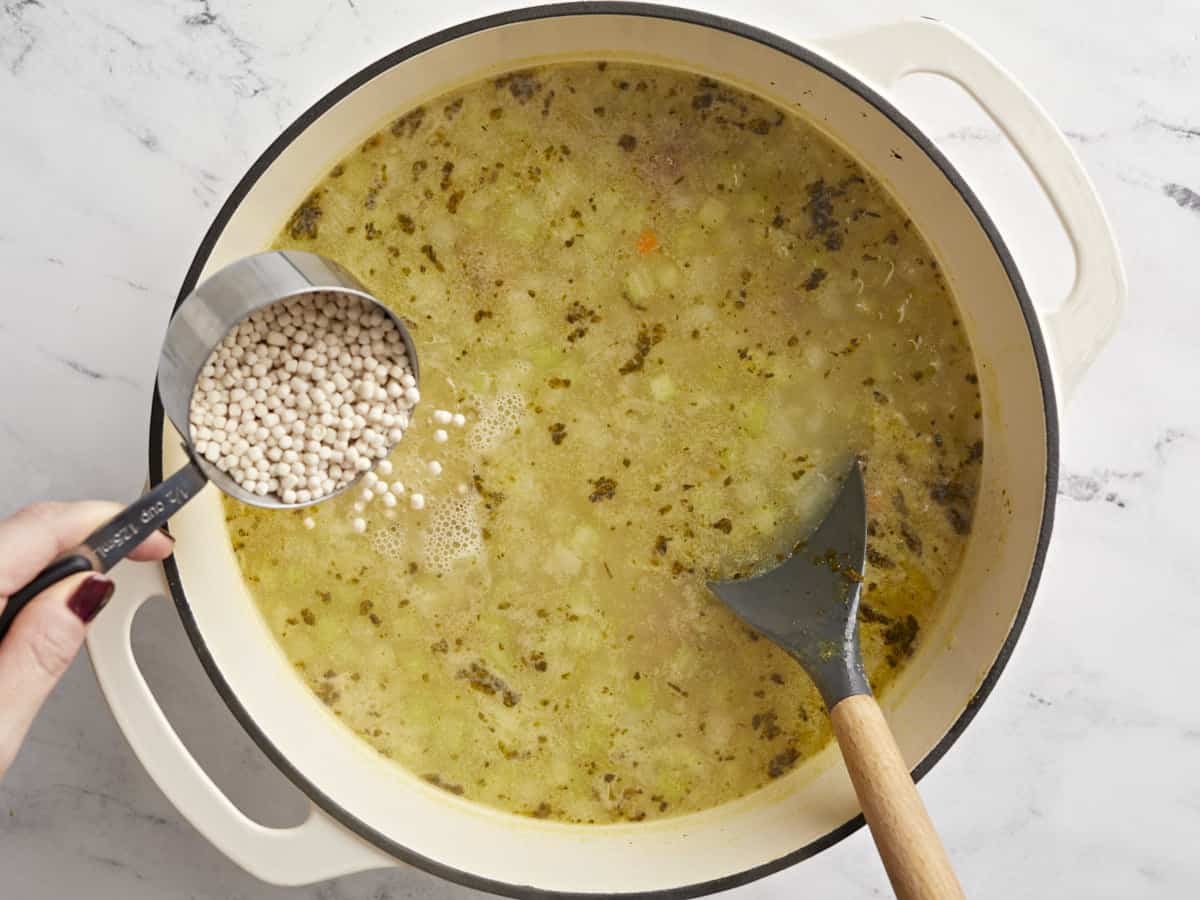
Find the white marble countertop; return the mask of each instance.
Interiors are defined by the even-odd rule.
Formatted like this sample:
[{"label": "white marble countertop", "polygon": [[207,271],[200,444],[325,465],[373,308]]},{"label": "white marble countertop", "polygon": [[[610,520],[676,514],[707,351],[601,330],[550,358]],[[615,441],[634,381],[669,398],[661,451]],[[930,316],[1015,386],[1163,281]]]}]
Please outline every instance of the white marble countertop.
[{"label": "white marble countertop", "polygon": [[[1193,690],[1200,673],[1200,544],[1195,511],[1200,508],[1200,354],[1196,256],[1200,248],[1200,7],[1192,0],[1158,0],[1141,4],[883,0],[837,4],[699,1],[692,4],[799,38],[904,15],[931,15],[959,26],[1028,85],[1070,136],[1097,184],[1117,231],[1129,276],[1130,303],[1119,333],[1063,416],[1063,476],[1054,541],[1030,621],[1008,669],[972,726],[921,786],[972,897],[1184,897],[1200,893],[1200,706]],[[253,5],[222,0],[162,0],[134,5],[95,0],[4,0],[0,7],[0,262],[6,285],[0,316],[0,515],[36,498],[133,497],[143,480],[148,406],[158,348],[176,290],[205,229],[230,188],[271,138],[328,88],[373,59],[421,35],[507,4],[466,0],[414,5],[378,0],[301,0]],[[0,894],[5,898],[340,898],[457,897],[469,892],[404,868],[289,891],[259,884],[215,851],[169,805],[130,753],[81,658],[52,697],[0,791]],[[208,684],[168,605],[144,612],[136,629],[143,667],[186,741],[242,807],[270,825],[295,821],[305,804],[241,732]],[[1036,297],[1061,297],[1073,271],[1066,245],[1026,226],[1050,215],[1008,147],[969,103],[930,79],[912,79],[899,90],[993,208]],[[887,894],[886,881],[865,831],[814,859],[736,892],[743,897],[861,897]]]}]

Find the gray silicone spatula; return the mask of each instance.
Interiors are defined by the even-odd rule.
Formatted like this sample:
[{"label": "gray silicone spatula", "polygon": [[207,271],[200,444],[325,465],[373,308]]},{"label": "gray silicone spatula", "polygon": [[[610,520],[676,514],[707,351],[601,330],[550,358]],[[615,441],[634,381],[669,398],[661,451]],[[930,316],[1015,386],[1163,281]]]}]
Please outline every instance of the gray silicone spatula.
[{"label": "gray silicone spatula", "polygon": [[857,623],[867,534],[866,501],[861,467],[855,463],[831,509],[817,530],[782,564],[758,576],[708,583],[711,590],[748,624],[783,648],[800,663],[817,686],[829,712],[833,729],[864,814],[897,897],[906,900],[917,898],[962,898],[962,890],[887,723],[869,687],[863,665]]}]

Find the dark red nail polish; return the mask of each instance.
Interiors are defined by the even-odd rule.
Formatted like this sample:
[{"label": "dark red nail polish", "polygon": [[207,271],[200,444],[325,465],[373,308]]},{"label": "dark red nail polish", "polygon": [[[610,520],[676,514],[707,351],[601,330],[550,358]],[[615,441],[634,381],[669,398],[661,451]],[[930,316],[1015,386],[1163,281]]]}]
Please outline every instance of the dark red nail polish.
[{"label": "dark red nail polish", "polygon": [[93,575],[85,579],[68,600],[67,607],[85,623],[90,622],[108,602],[114,591],[115,585],[110,579],[97,575]]}]

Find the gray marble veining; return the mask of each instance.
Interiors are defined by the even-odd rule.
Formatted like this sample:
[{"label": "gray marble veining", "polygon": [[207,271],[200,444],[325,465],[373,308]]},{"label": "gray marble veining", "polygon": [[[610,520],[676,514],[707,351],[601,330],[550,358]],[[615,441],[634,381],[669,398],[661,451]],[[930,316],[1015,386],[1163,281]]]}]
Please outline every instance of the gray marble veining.
[{"label": "gray marble veining", "polygon": [[[1195,257],[1200,243],[1200,6],[1190,0],[1135,4],[874,0],[837,4],[692,3],[797,38],[909,14],[938,16],[964,30],[1031,88],[1063,127],[1097,183],[1121,242],[1129,277],[1131,302],[1121,330],[1063,414],[1063,472],[1054,542],[1028,628],[1001,682],[966,734],[921,785],[970,894],[976,897],[1185,897],[1200,892],[1200,707],[1192,690],[1200,675],[1200,557],[1196,510],[1200,508],[1200,353]],[[414,38],[506,4],[457,0],[422,5],[367,0],[298,0],[285,4],[166,0],[134,5],[92,0],[0,0],[0,266],[7,284],[0,315],[0,514],[40,497],[133,496],[144,478],[148,398],[171,299],[218,205],[258,153],[303,109],[356,69]],[[127,900],[458,897],[470,893],[413,870],[370,873],[290,891],[259,884],[222,857],[167,803],[133,757],[106,709],[86,660],[78,661],[51,700],[0,791],[0,897],[17,900],[80,896]],[[271,825],[298,821],[305,804],[244,735],[210,688],[169,607],[158,603],[141,614],[136,627],[138,654],[164,706],[199,759],[244,810]],[[1005,228],[1033,295],[1051,302],[1070,286],[1071,264],[1065,237],[1045,238],[1051,213],[995,127],[963,98],[918,76],[899,88]],[[744,898],[887,896],[887,882],[864,832],[812,860],[736,892]]]}]

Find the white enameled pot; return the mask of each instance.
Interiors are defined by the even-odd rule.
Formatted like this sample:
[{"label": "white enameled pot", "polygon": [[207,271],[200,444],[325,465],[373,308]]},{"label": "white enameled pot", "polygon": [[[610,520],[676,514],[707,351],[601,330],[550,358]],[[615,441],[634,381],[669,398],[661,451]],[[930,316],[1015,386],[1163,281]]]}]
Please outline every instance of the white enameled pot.
[{"label": "white enameled pot", "polygon": [[[632,4],[581,3],[522,10],[469,23],[402,48],[338,86],[293,124],[256,162],[217,216],[188,273],[181,296],[217,267],[264,248],[308,190],[336,161],[402,110],[467,80],[540,61],[597,58],[651,61],[719,77],[801,109],[883,181],[929,240],[956,295],[978,362],[984,401],[986,454],[973,534],[943,621],[931,624],[917,656],[882,700],[900,746],[918,778],[950,747],[994,684],[1027,616],[1049,537],[1057,476],[1057,402],[1067,396],[1114,329],[1124,298],[1124,280],[1112,235],[1092,186],[1068,144],[1036,102],[995,63],[952,29],[927,20],[885,25],[802,47],[739,23],[681,10]],[[176,555],[162,568],[124,567],[117,595],[89,635],[89,648],[103,691],[138,757],[166,795],[209,840],[250,872],[269,882],[297,885],[369,868],[411,863],[458,882],[505,894],[699,894],[743,883],[813,855],[861,826],[855,796],[834,746],[753,796],[702,813],[639,824],[575,826],[504,814],[447,794],[385,760],[341,725],[294,674],[245,589],[225,530],[218,493],[210,487],[173,521]],[[1069,298],[1052,314],[1038,313],[991,219],[947,160],[887,97],[888,85],[911,72],[932,72],[954,80],[971,93],[1008,135],[1053,203],[1073,244],[1078,270]],[[313,800],[312,814],[298,828],[265,828],[245,817],[195,763],[166,720],[132,659],[130,621],[148,596],[172,595],[193,644],[219,692],[268,757]],[[182,464],[177,442],[156,402],[150,439],[152,482]]]}]

